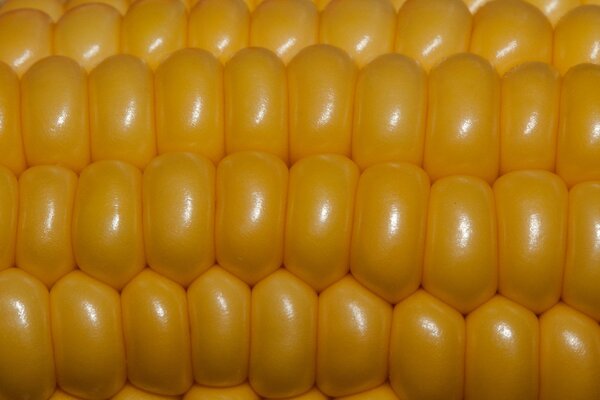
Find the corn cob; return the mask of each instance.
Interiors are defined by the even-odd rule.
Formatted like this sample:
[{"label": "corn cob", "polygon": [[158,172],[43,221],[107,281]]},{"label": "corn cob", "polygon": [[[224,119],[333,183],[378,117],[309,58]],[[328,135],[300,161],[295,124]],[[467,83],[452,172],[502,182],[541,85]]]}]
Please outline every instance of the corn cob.
[{"label": "corn cob", "polygon": [[[561,83],[557,70],[544,63],[527,63],[497,78],[513,66],[537,58],[548,63],[548,47],[532,45],[549,32],[547,23],[534,8],[515,1],[468,4],[475,13],[469,49],[482,57],[450,51],[429,65],[416,55],[416,62],[401,55],[376,56],[390,51],[390,4],[379,1],[364,11],[372,17],[354,22],[364,3],[334,1],[320,14],[320,45],[301,44],[287,54],[266,21],[290,7],[312,19],[311,2],[264,2],[248,15],[255,4],[229,3],[250,26],[238,49],[180,50],[187,3],[142,0],[125,12],[122,44],[131,55],[97,56],[95,61],[51,57],[15,72],[3,65],[0,76],[7,126],[0,134],[2,153],[0,174],[0,249],[0,341],[0,399],[292,398],[296,399],[553,398],[592,399],[600,396],[600,341],[597,260],[597,165],[595,130],[597,66],[572,67]],[[579,7],[557,24],[554,64],[562,73],[592,53],[572,54],[568,44],[581,39],[580,26],[593,26],[596,7]],[[518,37],[501,32],[514,12],[523,12],[530,22],[514,26],[522,46],[504,58],[492,49]],[[363,50],[346,30],[369,31],[375,43]],[[196,5],[224,18],[225,7],[205,0]],[[244,49],[256,36],[275,50]],[[151,14],[158,9],[174,18],[154,24]],[[378,84],[385,95],[384,108],[375,104]],[[399,11],[398,20],[417,3],[410,0]],[[144,43],[163,40],[163,46],[150,51]],[[557,42],[569,54],[556,56]],[[263,17],[263,32],[252,30]],[[537,2],[553,22],[546,3]],[[559,9],[576,8],[565,0]]]}]

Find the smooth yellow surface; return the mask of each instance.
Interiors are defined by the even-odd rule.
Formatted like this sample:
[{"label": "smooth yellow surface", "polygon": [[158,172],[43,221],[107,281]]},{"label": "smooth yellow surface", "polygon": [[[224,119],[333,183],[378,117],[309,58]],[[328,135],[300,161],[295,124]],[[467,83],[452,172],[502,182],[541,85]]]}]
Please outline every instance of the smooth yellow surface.
[{"label": "smooth yellow surface", "polygon": [[188,46],[208,50],[223,63],[227,61],[239,50],[247,47],[249,42],[250,14],[246,5],[243,0],[204,0],[198,2],[190,13],[188,23]]},{"label": "smooth yellow surface", "polygon": [[335,46],[345,50],[360,68],[380,55],[392,52],[394,43],[394,35],[396,24],[396,15],[395,10],[389,0],[332,0],[320,14],[319,42]]},{"label": "smooth yellow surface", "polygon": [[324,393],[330,396],[345,396],[374,388],[385,382],[388,372],[388,355],[392,314],[392,308],[388,303],[359,284],[355,279],[348,275],[327,288],[319,297],[317,362],[317,384]]},{"label": "smooth yellow surface", "polygon": [[130,0],[67,0],[64,1],[65,5],[65,10],[70,11],[74,8],[86,4],[102,4],[110,6],[116,10],[122,15],[126,13],[129,6]]},{"label": "smooth yellow surface", "polygon": [[319,14],[315,5],[311,1],[301,0],[280,0],[276,1],[264,1],[252,12],[250,27],[250,46],[263,47],[272,51],[286,64],[303,48],[317,43],[318,37]]},{"label": "smooth yellow surface", "polygon": [[160,395],[177,395],[182,394],[189,389],[193,381],[192,372],[190,336],[186,293],[179,285],[147,268],[136,276],[122,291],[121,298],[123,317],[123,332],[126,344],[128,377],[130,382],[140,388]]},{"label": "smooth yellow surface", "polygon": [[466,318],[465,387],[465,400],[493,399],[507,399],[538,400],[539,387],[539,327],[537,318],[531,311],[501,296],[496,296],[473,312]]},{"label": "smooth yellow surface", "polygon": [[473,19],[473,28],[471,36],[470,51],[488,60],[496,69],[500,76],[512,68],[525,62],[539,62],[550,63],[552,58],[553,34],[552,26],[542,12],[535,7],[521,0],[496,0],[489,2],[478,10]]},{"label": "smooth yellow surface", "polygon": [[89,75],[89,88],[91,151],[93,161],[117,159],[128,162],[140,168],[144,167],[156,155],[156,140],[155,136],[153,78],[151,71],[142,60],[129,55],[117,55],[107,59],[95,68]]},{"label": "smooth yellow surface", "polygon": [[253,285],[281,266],[283,257],[284,232],[286,215],[286,203],[288,187],[288,169],[280,159],[268,153],[252,152],[240,152],[226,157],[217,167],[216,194],[217,199],[215,232],[216,256],[219,264],[248,284]]},{"label": "smooth yellow surface", "polygon": [[485,302],[496,292],[498,267],[496,219],[494,205],[494,195],[488,184],[478,178],[465,176],[454,176],[440,180],[432,186],[430,196],[422,287],[431,294],[439,298],[462,313],[466,314]]},{"label": "smooth yellow surface", "polygon": [[427,206],[430,187],[429,179],[425,172],[419,168],[409,164],[386,163],[369,167],[360,177],[356,194],[356,202],[354,214],[350,264],[353,276],[366,287],[391,303],[396,303],[409,295],[419,287],[421,281],[427,214]]},{"label": "smooth yellow surface", "polygon": [[357,68],[347,54],[340,49],[327,45],[314,45],[303,49],[290,63],[288,67],[289,111],[289,132],[290,162],[294,163],[304,157],[315,154],[332,153],[349,156],[351,151],[352,115]]},{"label": "smooth yellow surface", "polygon": [[453,174],[463,174],[479,177],[492,183],[498,174],[499,164],[499,148],[500,86],[497,74],[488,62],[478,56],[466,53],[452,56],[433,69],[429,77],[429,91],[427,124],[425,140],[424,168],[433,180]]},{"label": "smooth yellow surface", "polygon": [[185,49],[174,53],[157,68],[155,75],[156,137],[159,154],[174,151],[184,151],[198,153],[216,163],[224,156],[224,120],[223,75],[222,66],[209,52],[197,49]]},{"label": "smooth yellow surface", "polygon": [[164,396],[151,393],[143,391],[127,383],[120,392],[113,396],[111,400],[177,400],[181,398],[181,396]]},{"label": "smooth yellow surface", "polygon": [[284,269],[280,269],[261,281],[253,288],[252,295],[251,324],[250,338],[251,342],[250,357],[249,382],[257,393],[264,397],[288,397],[301,394],[313,387],[315,376],[315,361],[317,350],[317,296],[313,289],[294,275]]},{"label": "smooth yellow surface", "polygon": [[560,103],[560,110],[556,167],[558,175],[565,180],[568,186],[581,182],[600,179],[600,91],[596,90],[600,82],[600,66],[589,64],[584,64],[571,69],[563,79]]},{"label": "smooth yellow surface", "polygon": [[600,268],[597,267],[600,263],[600,210],[598,206],[600,202],[600,182],[587,182],[576,185],[572,188],[569,195],[569,207],[567,237],[567,248],[562,297],[565,302],[574,308],[590,316],[600,322]]},{"label": "smooth yellow surface", "polygon": [[131,54],[144,59],[153,70],[158,64],[174,51],[184,48],[186,44],[187,20],[186,6],[179,0],[138,0],[130,6],[122,21],[121,39],[122,51],[127,54]]},{"label": "smooth yellow surface", "polygon": [[453,54],[467,51],[469,47],[472,25],[472,16],[462,0],[407,0],[398,11],[395,41],[395,51],[417,60],[427,71],[444,59]]},{"label": "smooth yellow surface", "polygon": [[327,400],[330,398],[326,396],[316,387],[313,387],[312,389],[305,393],[298,396],[297,396],[286,398],[286,400]]},{"label": "smooth yellow surface", "polygon": [[581,63],[589,63],[600,64],[600,6],[596,5],[589,5],[579,7],[570,12],[557,24],[555,32],[554,51],[554,64],[562,74],[566,73],[569,68]]},{"label": "smooth yellow surface", "polygon": [[568,192],[564,182],[557,176],[546,171],[534,170],[521,170],[504,175],[495,182],[494,188],[498,229],[499,290],[501,294],[538,314],[548,309],[558,302],[561,291],[566,248],[567,226]]},{"label": "smooth yellow surface", "polygon": [[398,398],[390,387],[390,386],[386,384],[378,387],[374,389],[362,392],[358,394],[336,398],[342,400],[398,400]]},{"label": "smooth yellow surface", "polygon": [[390,383],[401,399],[438,399],[459,400],[463,398],[465,333],[465,325],[462,315],[451,307],[421,289],[394,307],[390,346]]},{"label": "smooth yellow surface", "polygon": [[4,167],[0,166],[0,221],[4,221],[0,226],[0,270],[14,266],[15,258],[15,249],[17,229],[18,207],[18,183],[12,172]]},{"label": "smooth yellow surface", "polygon": [[21,131],[20,94],[20,86],[18,78],[15,72],[7,65],[0,62],[0,164],[9,169],[14,173],[18,175],[26,168],[25,156],[23,147]]},{"label": "smooth yellow surface", "polygon": [[191,340],[193,373],[197,383],[218,387],[224,387],[236,385],[245,381],[247,377],[250,346],[250,319],[251,293],[249,288],[243,281],[217,266],[210,269],[193,282],[187,291],[188,300]]},{"label": "smooth yellow surface", "polygon": [[464,4],[467,6],[471,13],[475,14],[480,7],[492,0],[463,0]]},{"label": "smooth yellow surface", "polygon": [[248,48],[240,51],[226,64],[224,71],[225,127],[225,137],[226,153],[230,154],[240,151],[255,150],[274,154],[286,162],[288,158],[288,97],[286,73],[284,64],[274,53],[266,49],[258,48]]},{"label": "smooth yellow surface", "polygon": [[259,400],[259,397],[248,384],[243,384],[238,386],[225,388],[218,388],[195,386],[189,391],[186,394],[183,399],[186,400]]},{"label": "smooth yellow surface", "polygon": [[561,18],[567,14],[567,13],[586,1],[578,0],[523,0],[534,5],[544,13],[548,19],[553,25],[557,25]]},{"label": "smooth yellow surface", "polygon": [[215,195],[215,167],[208,159],[191,153],[167,153],[152,160],[144,171],[143,182],[143,219],[145,250],[148,265],[157,272],[184,286],[188,285],[203,272],[212,266],[215,260],[214,239]]},{"label": "smooth yellow surface", "polygon": [[73,237],[72,243],[78,267],[93,277],[116,288],[120,289],[145,266],[142,220],[142,212],[141,173],[131,165],[117,161],[102,161],[91,165],[85,169],[80,176],[73,215]]},{"label": "smooth yellow surface", "polygon": [[290,171],[288,199],[286,217],[284,263],[287,268],[317,290],[321,291],[344,276],[348,270],[355,193],[359,176],[357,166],[347,158],[336,155],[321,155],[304,158],[293,166]]},{"label": "smooth yellow surface", "polygon": [[37,61],[52,54],[52,21],[48,15],[41,11],[30,9],[23,9],[0,15],[0,60],[12,67],[19,76],[22,76],[28,69],[32,65]]},{"label": "smooth yellow surface", "polygon": [[55,384],[55,372],[50,323],[49,295],[45,286],[35,278],[21,270],[11,268],[0,272],[0,335],[0,355],[0,399],[4,400],[27,399],[47,399],[54,392]]},{"label": "smooth yellow surface", "polygon": [[118,11],[106,4],[87,4],[67,11],[55,26],[53,38],[54,54],[70,57],[79,63],[85,70],[90,71],[103,60],[118,53],[120,49],[121,16]]},{"label": "smooth yellow surface", "polygon": [[551,65],[542,63],[525,63],[509,71],[502,79],[500,127],[500,170],[502,174],[512,171],[527,169],[542,169],[554,172],[555,164],[559,110],[560,82],[560,77],[558,73]]},{"label": "smooth yellow surface", "polygon": [[540,400],[560,400],[564,399],[581,400],[600,398],[600,345],[600,328],[595,321],[561,303],[542,315],[540,319]]},{"label": "smooth yellow surface", "polygon": [[54,393],[50,398],[50,400],[80,400],[80,398],[75,397],[62,391],[57,389]]},{"label": "smooth yellow surface", "polygon": [[413,60],[399,54],[387,54],[376,59],[360,70],[356,86],[352,138],[352,157],[361,169],[380,162],[393,161],[409,162],[421,166],[424,145],[427,104],[427,76],[418,64]]},{"label": "smooth yellow surface", "polygon": [[90,162],[90,148],[87,81],[85,71],[73,60],[60,56],[51,56],[33,65],[21,79],[21,106],[22,136],[28,165],[58,164],[79,172]]},{"label": "smooth yellow surface", "polygon": [[38,166],[26,170],[19,179],[19,212],[16,249],[16,260],[17,266],[31,274],[50,288],[60,278],[76,267],[72,247],[71,225],[74,201],[78,178],[75,173],[65,168],[56,166]]},{"label": "smooth yellow surface", "polygon": [[123,340],[120,297],[117,291],[79,271],[74,271],[55,284],[52,288],[50,297],[52,330],[58,383],[62,389],[74,395],[90,399],[105,399],[117,393],[125,383],[126,377],[125,348]]},{"label": "smooth yellow surface", "polygon": [[0,15],[14,10],[27,9],[39,10],[46,14],[55,22],[63,15],[63,5],[61,0],[6,0],[0,7]]}]

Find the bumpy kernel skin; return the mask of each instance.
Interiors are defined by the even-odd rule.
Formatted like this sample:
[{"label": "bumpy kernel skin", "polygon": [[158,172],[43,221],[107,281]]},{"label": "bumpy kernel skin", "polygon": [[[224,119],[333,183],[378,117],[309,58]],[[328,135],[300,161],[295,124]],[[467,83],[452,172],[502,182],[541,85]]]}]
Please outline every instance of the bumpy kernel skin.
[{"label": "bumpy kernel skin", "polygon": [[514,399],[533,400],[538,399],[539,373],[539,327],[537,318],[531,311],[501,296],[496,296],[473,312],[466,318],[465,387],[465,399]]},{"label": "bumpy kernel skin", "polygon": [[188,23],[188,46],[208,50],[223,63],[227,62],[237,51],[247,47],[249,42],[250,18],[249,10],[243,0],[204,0],[198,2],[190,13]]},{"label": "bumpy kernel skin", "polygon": [[304,158],[293,166],[290,172],[285,234],[284,263],[287,268],[317,290],[321,291],[344,276],[348,272],[349,256],[355,195],[359,173],[354,163],[347,158],[335,155],[322,155]]},{"label": "bumpy kernel skin", "polygon": [[53,38],[54,54],[72,58],[88,72],[105,59],[118,53],[120,49],[121,16],[118,11],[106,4],[86,4],[86,5],[67,11],[55,26]]},{"label": "bumpy kernel skin", "polygon": [[90,162],[90,151],[87,80],[85,72],[74,60],[61,56],[52,56],[35,63],[21,79],[22,132],[26,158],[29,165],[60,164],[79,173]]},{"label": "bumpy kernel skin", "polygon": [[77,190],[73,215],[73,248],[78,267],[93,277],[120,290],[125,284],[142,270],[145,264],[144,246],[143,242],[141,173],[131,165],[117,161],[103,161],[89,165],[81,174]]},{"label": "bumpy kernel skin", "polygon": [[575,8],[581,5],[582,0],[523,0],[534,5],[544,13],[552,25],[556,25],[561,19],[564,16],[570,11]]},{"label": "bumpy kernel skin", "polygon": [[238,386],[223,388],[219,388],[195,386],[190,389],[183,398],[185,400],[260,400],[260,398],[247,383]]},{"label": "bumpy kernel skin", "polygon": [[0,221],[4,221],[0,226],[0,271],[13,266],[15,261],[15,249],[18,218],[18,199],[19,193],[17,180],[10,170],[4,167],[0,166]]},{"label": "bumpy kernel skin", "polygon": [[191,153],[168,153],[153,159],[144,171],[143,180],[143,207],[145,250],[148,265],[162,275],[184,286],[188,285],[197,277],[213,265],[215,260],[214,239],[215,195],[215,167],[209,160]]},{"label": "bumpy kernel skin", "polygon": [[46,14],[55,22],[63,15],[63,5],[61,0],[6,0],[0,7],[0,14],[8,13],[15,10],[26,9],[31,9],[40,11]]},{"label": "bumpy kernel skin", "polygon": [[183,49],[173,54],[158,67],[154,75],[155,81],[156,131],[158,154],[176,151],[195,152],[208,158],[214,163],[220,162],[224,154],[224,111],[223,88],[223,68],[219,61],[207,51],[198,49]]},{"label": "bumpy kernel skin", "polygon": [[362,392],[358,394],[341,397],[336,398],[342,400],[398,400],[398,398],[388,384],[382,385],[374,389]]},{"label": "bumpy kernel skin", "polygon": [[380,162],[393,161],[409,162],[420,166],[422,162],[424,144],[427,103],[427,76],[416,62],[402,55],[388,54],[379,57],[360,70],[357,81],[353,114],[352,157],[361,169]]},{"label": "bumpy kernel skin", "polygon": [[600,322],[600,260],[600,237],[597,230],[600,225],[600,210],[597,205],[600,204],[600,182],[586,182],[574,186],[569,193],[569,212],[568,217],[566,262],[564,274],[562,299],[566,303]]},{"label": "bumpy kernel skin", "polygon": [[117,393],[125,383],[126,375],[125,346],[123,340],[120,297],[117,291],[79,271],[74,271],[63,278],[52,287],[50,298],[51,321],[58,383],[61,388],[75,395],[89,399],[105,399]]},{"label": "bumpy kernel skin", "polygon": [[97,4],[101,4],[109,6],[115,9],[120,15],[124,15],[129,7],[129,0],[65,0],[65,14],[72,9],[81,5]]},{"label": "bumpy kernel skin", "polygon": [[225,387],[237,385],[245,381],[247,377],[250,345],[250,319],[251,293],[248,285],[220,267],[215,266],[195,280],[189,288],[187,293],[188,299],[193,370],[195,381],[200,384],[216,387]]},{"label": "bumpy kernel skin", "polygon": [[289,115],[289,132],[290,162],[293,163],[309,155],[331,153],[349,156],[351,151],[352,110],[354,101],[355,82],[357,75],[357,69],[354,63],[345,52],[332,46],[319,44],[303,49],[290,63],[288,67]]},{"label": "bumpy kernel skin", "polygon": [[261,48],[248,48],[238,52],[226,65],[224,71],[225,125],[225,137],[226,153],[230,154],[240,151],[256,150],[274,154],[286,162],[288,158],[288,100],[286,71],[283,62],[271,51]]},{"label": "bumpy kernel skin", "polygon": [[463,398],[465,331],[464,319],[460,313],[423,290],[419,290],[407,299],[396,305],[393,312],[390,346],[390,384],[401,399],[439,399],[458,400]]},{"label": "bumpy kernel skin", "polygon": [[563,79],[560,102],[560,110],[556,167],[558,175],[566,181],[568,187],[580,182],[600,179],[600,140],[598,140],[598,126],[600,126],[600,93],[597,89],[600,84],[600,66],[589,64],[581,64],[571,69]]},{"label": "bumpy kernel skin", "polygon": [[600,328],[595,321],[563,304],[559,303],[540,317],[540,400],[559,400],[563,399],[582,400],[600,398],[600,345]]},{"label": "bumpy kernel skin", "polygon": [[475,55],[466,53],[452,56],[433,69],[429,77],[429,103],[425,141],[424,167],[433,181],[445,176],[456,174],[463,174],[483,178],[491,184],[498,175],[499,163],[499,141],[500,89],[499,79],[495,71],[487,61]]},{"label": "bumpy kernel skin", "polygon": [[186,44],[187,20],[187,14],[185,6],[180,0],[140,0],[131,4],[123,19],[121,34],[122,51],[144,59],[152,69],[156,68],[168,55],[177,50],[184,48]]},{"label": "bumpy kernel skin", "polygon": [[188,311],[185,291],[177,284],[147,268],[136,276],[122,291],[121,298],[123,317],[123,332],[126,344],[128,377],[130,382],[140,388],[157,394],[168,395],[180,395],[189,389],[193,381],[192,372]]},{"label": "bumpy kernel skin", "polygon": [[315,360],[317,349],[317,295],[311,287],[285,269],[280,269],[261,281],[253,288],[252,295],[251,325],[250,338],[251,342],[250,357],[249,382],[259,395],[266,397],[289,397],[301,394],[313,387],[315,376]]},{"label": "bumpy kernel skin", "polygon": [[563,181],[557,176],[547,171],[531,170],[524,170],[509,173],[499,178],[494,185],[498,231],[499,292],[508,298],[526,307],[538,315],[557,303],[561,292],[566,246],[567,228],[568,191]]},{"label": "bumpy kernel skin", "polygon": [[320,14],[319,38],[321,43],[332,45],[340,48],[347,52],[360,68],[378,56],[389,53],[393,50],[396,16],[394,8],[388,0],[332,0]]},{"label": "bumpy kernel skin", "polygon": [[430,187],[429,179],[424,171],[410,164],[387,163],[376,165],[367,169],[360,177],[357,190],[353,226],[350,265],[353,276],[366,287],[389,302],[395,304],[415,291],[421,283],[427,213],[427,205]]},{"label": "bumpy kernel skin", "polygon": [[256,152],[239,152],[226,157],[217,167],[216,190],[216,215],[215,236],[217,260],[221,266],[252,286],[282,265],[283,256],[286,202],[288,187],[288,170],[281,160],[271,154]]},{"label": "bumpy kernel skin", "polygon": [[464,314],[468,313],[486,301],[497,291],[497,242],[496,221],[493,192],[485,182],[477,178],[469,176],[452,176],[438,181],[432,186],[430,196],[422,286],[426,290]]},{"label": "bumpy kernel skin", "polygon": [[35,278],[21,270],[11,268],[0,272],[0,335],[0,355],[0,399],[5,400],[46,399],[54,392],[55,384],[55,372],[50,323],[50,316],[49,295],[45,286]]},{"label": "bumpy kernel skin", "polygon": [[10,66],[21,77],[35,62],[52,54],[52,22],[49,16],[43,12],[31,9],[23,9],[0,15],[0,60]]},{"label": "bumpy kernel skin", "polygon": [[151,71],[142,60],[129,55],[117,55],[107,59],[97,66],[89,75],[90,132],[91,136],[91,152],[93,161],[116,159],[130,163],[139,168],[144,168],[156,154],[156,140],[155,136],[153,78]]},{"label": "bumpy kernel skin", "polygon": [[21,131],[20,90],[20,84],[16,73],[6,64],[0,62],[0,164],[9,169],[18,176],[26,167],[25,157],[22,140]]},{"label": "bumpy kernel skin", "polygon": [[486,4],[478,10],[473,19],[473,29],[471,37],[470,51],[481,56],[490,62],[496,69],[500,76],[512,68],[525,62],[539,62],[550,63],[552,58],[553,34],[552,26],[543,14],[535,7],[520,0],[495,0]]},{"label": "bumpy kernel skin", "polygon": [[554,50],[554,64],[562,74],[565,74],[569,68],[581,63],[587,63],[600,64],[600,55],[598,51],[600,44],[600,6],[596,5],[589,5],[579,7],[568,13],[559,22],[556,27],[555,33]]},{"label": "bumpy kernel skin", "polygon": [[539,169],[554,171],[555,167],[558,124],[560,88],[560,76],[557,70],[550,65],[541,63],[526,63],[512,69],[504,75],[502,82],[500,128],[500,173],[504,174],[511,171],[527,169]]},{"label": "bumpy kernel skin", "polygon": [[472,16],[462,0],[407,0],[398,11],[395,41],[395,52],[403,54],[418,61],[423,67],[427,71],[450,55],[467,51],[469,47],[472,24]]},{"label": "bumpy kernel skin", "polygon": [[273,52],[286,64],[302,49],[318,42],[318,35],[319,16],[316,6],[310,1],[298,0],[263,1],[254,11],[251,16],[250,31],[250,45],[269,49]]},{"label": "bumpy kernel skin", "polygon": [[111,398],[111,400],[180,400],[182,396],[168,396],[151,393],[141,390],[132,385],[128,384],[123,387],[121,391]]},{"label": "bumpy kernel skin", "polygon": [[75,193],[78,179],[75,173],[65,168],[56,166],[39,166],[30,168],[22,174],[19,180],[19,213],[17,233],[16,254],[17,266],[31,274],[47,286],[50,287],[60,278],[76,267],[72,247],[71,225]]},{"label": "bumpy kernel skin", "polygon": [[374,388],[384,383],[388,373],[388,354],[392,314],[391,305],[362,286],[352,276],[345,276],[325,290],[319,297],[317,361],[317,384],[324,393],[334,397],[345,396]]}]

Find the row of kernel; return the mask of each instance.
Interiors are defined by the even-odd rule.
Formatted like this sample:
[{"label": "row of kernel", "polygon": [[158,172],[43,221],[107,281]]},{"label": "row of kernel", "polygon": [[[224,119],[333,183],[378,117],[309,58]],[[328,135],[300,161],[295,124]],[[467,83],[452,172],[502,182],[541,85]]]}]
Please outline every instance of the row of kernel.
[{"label": "row of kernel", "polygon": [[[321,13],[310,0],[283,0],[262,2],[251,14],[243,0],[201,0],[188,12],[180,0],[141,0],[134,3],[123,16],[114,8],[105,4],[86,4],[70,9],[54,24],[44,12],[29,9],[13,10],[21,1],[10,1],[3,7],[12,11],[0,15],[0,60],[11,66],[21,75],[37,60],[52,54],[72,57],[89,70],[106,58],[121,52],[141,57],[153,68],[172,52],[187,47],[207,49],[224,63],[239,50],[249,46],[267,47],[287,62],[303,48],[318,43],[334,45],[348,52],[360,67],[380,55],[395,51],[416,59],[427,70],[452,54],[470,51],[490,60],[501,75],[516,65],[532,61],[553,63],[563,75],[572,66],[585,62],[600,63],[600,55],[596,49],[600,40],[600,8],[597,4],[575,7],[557,25],[555,30],[540,10],[523,0],[498,0],[485,3],[473,16],[460,0],[409,0],[396,12],[389,0],[337,0],[329,3]],[[45,1],[38,6],[45,8],[57,3]],[[552,6],[556,11],[556,1],[551,1]],[[77,0],[76,4],[89,2]]]},{"label": "row of kernel", "polygon": [[171,153],[155,158],[142,175],[138,169],[119,161],[103,161],[86,167],[79,178],[71,171],[56,166],[33,167],[21,175],[19,182],[6,170],[2,172],[0,210],[4,224],[0,231],[0,270],[15,265],[40,279],[49,287],[76,267],[119,290],[146,266],[185,287],[216,262],[250,286],[258,283],[282,265],[320,293],[350,271],[364,286],[394,305],[420,286],[466,315],[498,292],[538,314],[561,300],[600,321],[600,271],[596,264],[600,256],[598,239],[600,184],[596,181],[575,185],[569,193],[562,180],[549,172],[529,170],[510,173],[497,180],[492,188],[478,177],[454,176],[440,179],[431,186],[425,171],[409,164],[378,164],[361,173],[349,159],[335,155],[312,156],[299,161],[289,171],[280,159],[266,153],[242,152],[227,157],[215,168],[207,159],[188,153]]},{"label": "row of kernel", "polygon": [[[65,276],[49,292],[43,284],[18,268],[0,271],[1,350],[0,371],[0,398],[15,400],[48,398],[57,385],[64,391],[87,400],[109,398],[122,389],[127,380],[142,390],[164,396],[182,396],[195,383],[216,388],[235,387],[248,381],[254,392],[265,398],[290,398],[314,389],[308,398],[340,398],[375,389],[388,381],[398,398],[479,399],[483,398],[562,399],[586,400],[600,397],[600,327],[595,321],[560,302],[538,318],[531,311],[501,296],[495,296],[465,317],[422,289],[393,307],[347,275],[319,294],[288,271],[279,269],[250,289],[246,284],[217,266],[201,275],[187,290],[150,270],[141,271],[120,293],[77,270]],[[395,398],[388,387],[385,398]],[[246,396],[253,394],[246,385]]]},{"label": "row of kernel", "polygon": [[381,56],[359,71],[343,51],[327,45],[315,45],[302,50],[287,67],[269,50],[253,48],[240,51],[223,68],[213,56],[203,50],[187,49],[177,52],[160,65],[155,74],[138,58],[121,54],[105,60],[89,74],[67,57],[52,56],[38,62],[20,79],[0,62],[0,163],[18,174],[28,166],[59,164],[78,172],[91,162],[117,158],[143,169],[158,152],[183,151],[198,153],[217,163],[224,155],[246,150],[266,151],[292,163],[311,154],[333,153],[351,157],[361,169],[380,162],[409,162],[424,167],[433,180],[453,174],[475,175],[492,183],[499,174],[522,169],[543,169],[557,173],[570,185],[600,178],[600,148],[598,138],[600,99],[600,66],[585,64],[572,68],[562,81],[551,65],[529,62],[507,73],[501,81],[488,62],[468,52],[452,56],[433,69],[428,76],[414,61],[396,53]]}]

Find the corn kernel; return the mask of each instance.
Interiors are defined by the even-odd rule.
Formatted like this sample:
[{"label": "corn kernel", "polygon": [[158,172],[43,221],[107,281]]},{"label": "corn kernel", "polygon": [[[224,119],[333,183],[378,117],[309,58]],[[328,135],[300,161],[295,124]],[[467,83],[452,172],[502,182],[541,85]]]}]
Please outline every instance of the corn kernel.
[{"label": "corn kernel", "polygon": [[4,167],[0,166],[0,221],[4,221],[0,226],[0,271],[13,266],[15,261],[15,248],[17,232],[18,214],[18,183],[14,175],[9,170]]},{"label": "corn kernel", "polygon": [[554,53],[554,64],[563,75],[572,67],[581,63],[589,63],[600,64],[600,55],[597,49],[600,44],[600,6],[596,5],[590,5],[577,8],[567,14],[558,23],[555,30]]},{"label": "corn kernel", "polygon": [[20,86],[18,78],[15,72],[7,65],[0,62],[0,164],[9,169],[18,176],[26,167],[26,163],[22,140],[21,125]]}]

